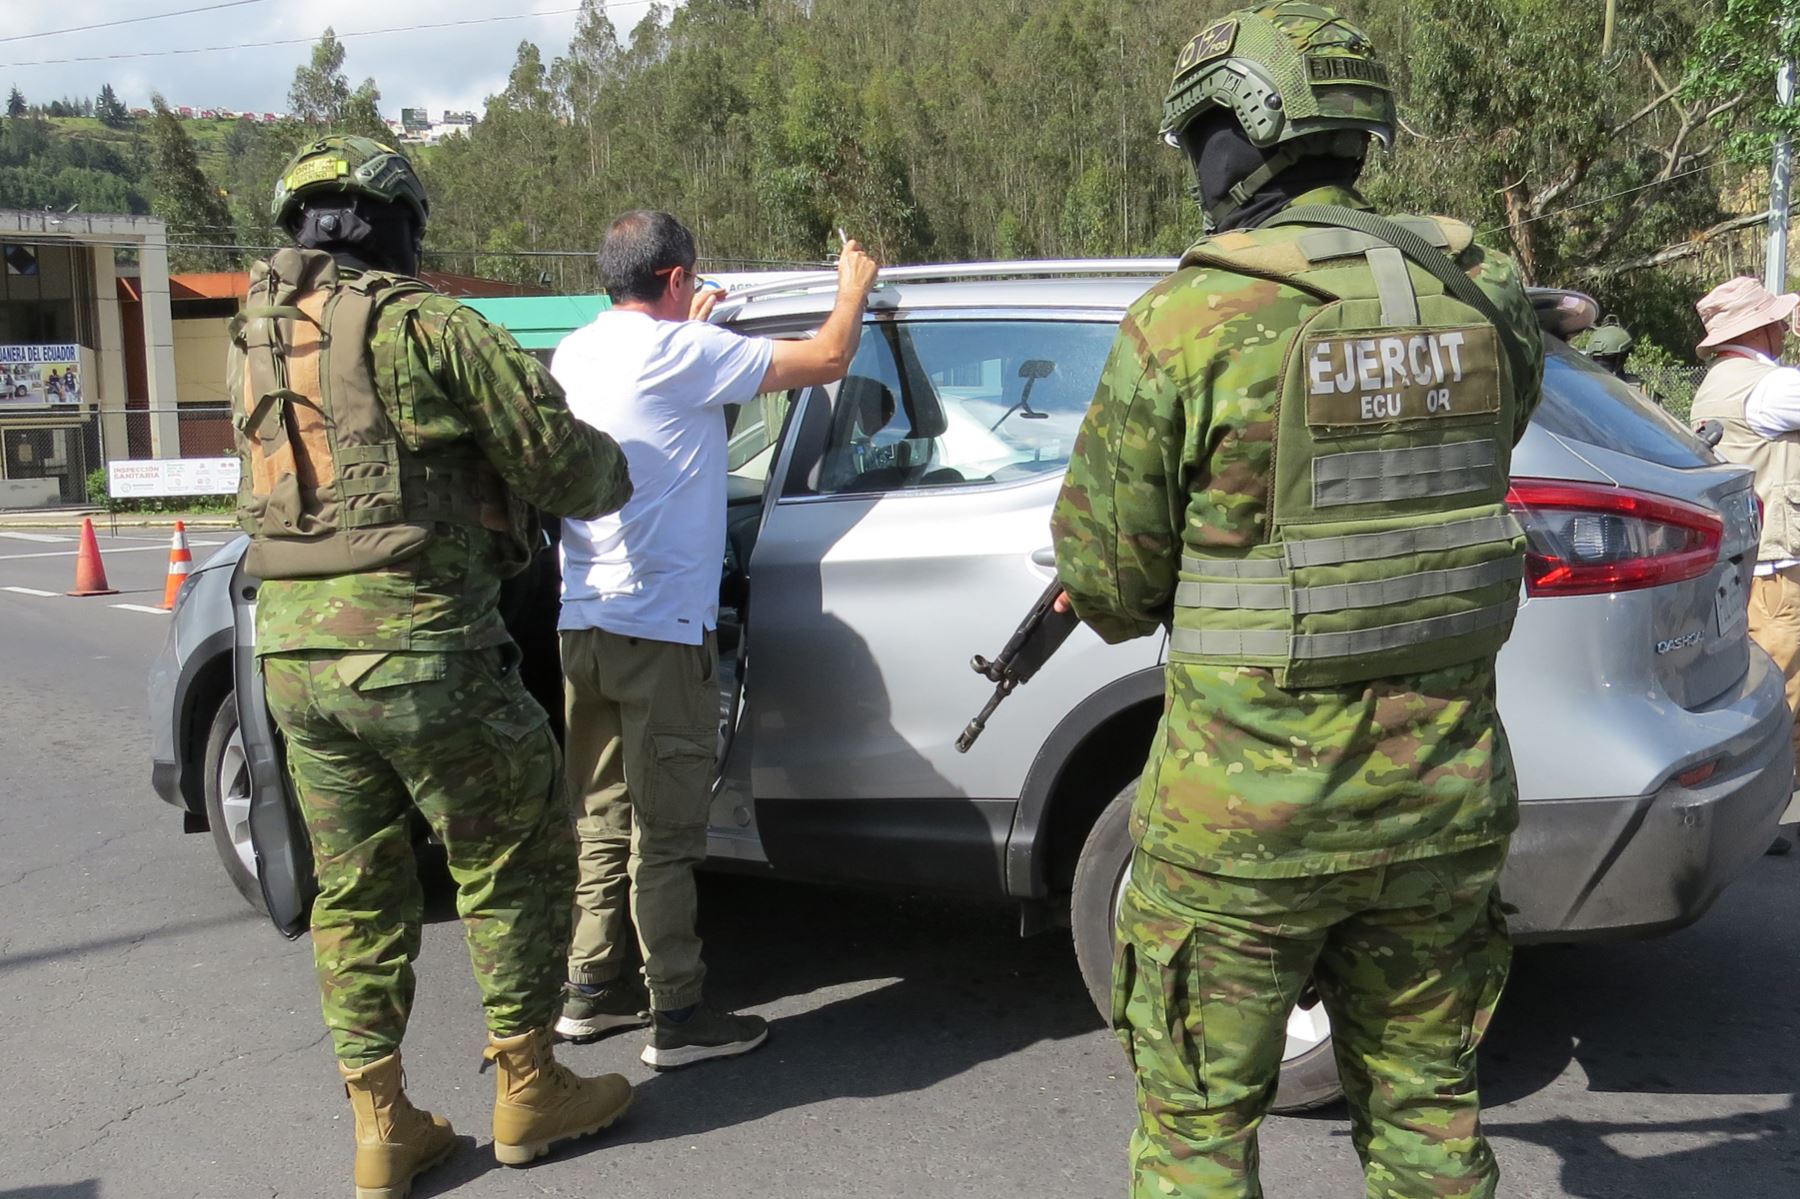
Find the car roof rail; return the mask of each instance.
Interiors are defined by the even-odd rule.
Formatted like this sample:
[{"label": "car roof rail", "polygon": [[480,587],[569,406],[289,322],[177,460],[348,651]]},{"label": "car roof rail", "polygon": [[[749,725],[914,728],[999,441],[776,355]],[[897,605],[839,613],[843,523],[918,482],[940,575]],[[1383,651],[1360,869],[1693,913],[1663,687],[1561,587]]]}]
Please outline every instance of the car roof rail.
[{"label": "car roof rail", "polygon": [[[909,265],[881,268],[878,286],[897,283],[978,281],[988,279],[1118,276],[1153,278],[1169,274],[1180,264],[1176,258],[1112,258],[1104,259],[1072,259],[993,261]],[[756,299],[779,295],[804,294],[836,289],[838,273],[834,270],[798,275],[733,291],[721,303],[723,307],[737,305]]]}]

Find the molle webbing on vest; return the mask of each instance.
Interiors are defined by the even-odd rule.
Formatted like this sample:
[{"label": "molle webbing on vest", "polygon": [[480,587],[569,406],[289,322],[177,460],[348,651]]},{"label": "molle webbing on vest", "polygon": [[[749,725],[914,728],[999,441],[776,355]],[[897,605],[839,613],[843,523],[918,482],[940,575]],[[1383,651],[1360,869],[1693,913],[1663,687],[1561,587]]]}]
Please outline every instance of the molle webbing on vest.
[{"label": "molle webbing on vest", "polygon": [[1380,235],[1395,226],[1375,219],[1356,228],[1280,227],[1226,234],[1195,246],[1183,262],[1269,278],[1321,300],[1297,328],[1278,333],[1285,372],[1266,417],[1276,428],[1276,449],[1266,486],[1268,530],[1264,543],[1234,550],[1189,544],[1181,562],[1170,647],[1172,661],[1267,667],[1283,688],[1329,687],[1431,670],[1492,655],[1504,642],[1516,613],[1523,570],[1524,535],[1504,504],[1518,398],[1506,383],[1522,376],[1518,367],[1503,371],[1519,334],[1492,324],[1493,301],[1467,302],[1473,279],[1453,286],[1419,258],[1461,253],[1470,245],[1467,227],[1401,217],[1405,254]]},{"label": "molle webbing on vest", "polygon": [[1287,658],[1299,662],[1374,656],[1469,637],[1501,627],[1511,627],[1520,600],[1515,596],[1498,604],[1463,612],[1339,633],[1291,634],[1282,631],[1189,629],[1177,627],[1171,632],[1170,651],[1204,657]]},{"label": "molle webbing on vest", "polygon": [[1492,490],[1498,480],[1498,447],[1489,440],[1397,449],[1368,450],[1324,455],[1313,459],[1313,508],[1326,508]]},{"label": "molle webbing on vest", "polygon": [[234,324],[234,341],[243,358],[242,381],[233,396],[237,437],[245,468],[239,498],[239,523],[254,539],[246,557],[247,569],[266,579],[325,577],[390,566],[419,552],[440,522],[507,531],[508,496],[496,472],[478,455],[417,459],[389,417],[373,373],[370,345],[379,313],[389,304],[416,305],[432,293],[415,280],[374,272],[342,280],[332,257],[316,251],[285,249],[253,268],[249,302]]}]

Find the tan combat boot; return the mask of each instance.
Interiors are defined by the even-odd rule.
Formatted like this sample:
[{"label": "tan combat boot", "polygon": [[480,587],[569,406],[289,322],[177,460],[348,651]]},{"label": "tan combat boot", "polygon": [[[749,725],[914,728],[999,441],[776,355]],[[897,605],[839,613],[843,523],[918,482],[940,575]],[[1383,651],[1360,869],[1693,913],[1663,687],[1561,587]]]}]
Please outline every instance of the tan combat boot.
[{"label": "tan combat boot", "polygon": [[554,1059],[548,1029],[539,1029],[506,1039],[490,1035],[485,1057],[496,1066],[496,1097],[493,1124],[496,1160],[507,1166],[524,1166],[547,1154],[556,1143],[592,1134],[611,1125],[631,1106],[632,1090],[625,1077],[613,1073],[589,1079],[577,1076]]},{"label": "tan combat boot", "polygon": [[356,1070],[339,1065],[353,1109],[357,1144],[353,1171],[356,1199],[406,1199],[417,1175],[445,1160],[455,1148],[455,1136],[447,1120],[414,1107],[404,1093],[401,1060],[397,1052]]}]

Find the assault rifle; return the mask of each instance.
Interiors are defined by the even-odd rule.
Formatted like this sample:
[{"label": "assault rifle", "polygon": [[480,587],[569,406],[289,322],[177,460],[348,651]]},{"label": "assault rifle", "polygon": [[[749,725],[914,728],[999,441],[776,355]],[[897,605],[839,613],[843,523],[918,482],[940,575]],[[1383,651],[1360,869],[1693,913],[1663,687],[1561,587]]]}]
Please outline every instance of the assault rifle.
[{"label": "assault rifle", "polygon": [[972,659],[971,666],[974,671],[996,684],[995,692],[955,742],[958,752],[967,753],[984,731],[987,722],[1004,700],[1021,684],[1029,681],[1065,641],[1080,621],[1073,611],[1057,612],[1054,605],[1064,588],[1054,579],[1038,599],[997,656],[991,660],[979,655]]}]

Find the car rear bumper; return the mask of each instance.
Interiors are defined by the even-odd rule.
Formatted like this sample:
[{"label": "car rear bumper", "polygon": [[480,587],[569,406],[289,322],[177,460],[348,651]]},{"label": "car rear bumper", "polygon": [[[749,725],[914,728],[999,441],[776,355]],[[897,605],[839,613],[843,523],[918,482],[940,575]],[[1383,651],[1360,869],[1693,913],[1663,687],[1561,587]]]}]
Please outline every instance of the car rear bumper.
[{"label": "car rear bumper", "polygon": [[[1518,910],[1509,922],[1518,941],[1565,941],[1650,935],[1678,928],[1699,918],[1732,880],[1769,848],[1794,791],[1794,772],[1788,712],[1784,701],[1764,706],[1765,717],[1756,723],[1754,740],[1745,750],[1731,755],[1726,770],[1692,789],[1672,780],[1649,795],[1617,798],[1538,799],[1521,805],[1521,817],[1502,884],[1503,899]],[[1771,671],[1764,677],[1780,699],[1780,676]]]}]

